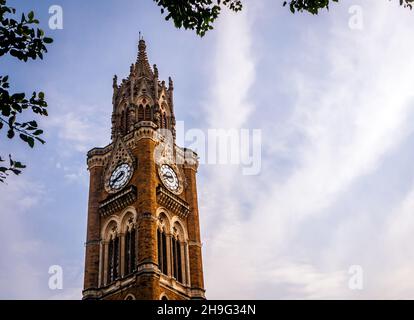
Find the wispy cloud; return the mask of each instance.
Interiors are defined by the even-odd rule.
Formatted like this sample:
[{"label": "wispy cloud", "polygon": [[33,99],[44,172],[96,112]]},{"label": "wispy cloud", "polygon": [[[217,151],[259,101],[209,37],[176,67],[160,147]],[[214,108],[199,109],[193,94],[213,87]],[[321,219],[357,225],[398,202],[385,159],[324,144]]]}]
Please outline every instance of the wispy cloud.
[{"label": "wispy cloud", "polygon": [[[76,113],[72,112],[63,113],[53,117],[49,121],[48,126],[52,126],[54,132],[58,131],[58,137],[66,146],[74,149],[74,151],[84,153],[96,145],[101,145],[106,142],[109,130],[99,122],[100,119],[94,118],[93,114],[96,109],[91,106],[86,106]],[[100,115],[97,111],[96,114]]]},{"label": "wispy cloud", "polygon": [[10,176],[8,179],[8,185],[1,188],[7,188],[7,191],[2,190],[0,193],[1,213],[0,218],[0,240],[3,244],[2,255],[0,262],[0,270],[2,270],[0,277],[0,287],[7,290],[0,290],[0,297],[4,299],[12,299],[18,297],[22,297],[22,292],[25,292],[24,297],[33,299],[41,295],[41,278],[38,273],[38,269],[41,262],[41,258],[35,255],[41,251],[45,244],[35,238],[29,236],[27,231],[31,229],[27,223],[28,217],[27,213],[34,209],[40,203],[41,199],[45,194],[44,188],[39,184],[35,184],[21,177]]},{"label": "wispy cloud", "polygon": [[[206,205],[203,213],[209,217],[205,229],[213,228],[220,231],[207,231],[209,248],[206,266],[211,295],[222,297],[236,294],[232,288],[243,287],[249,293],[243,296],[259,296],[260,283],[277,283],[264,295],[278,297],[280,292],[285,292],[287,297],[308,298],[353,297],[357,294],[347,288],[346,273],[350,264],[371,261],[367,267],[367,275],[393,278],[380,266],[385,257],[394,253],[377,250],[368,259],[369,251],[363,259],[357,246],[366,238],[350,237],[358,227],[361,234],[374,232],[368,224],[377,212],[368,210],[363,218],[358,217],[358,203],[346,203],[356,210],[349,213],[349,219],[356,223],[342,223],[333,206],[346,194],[352,193],[354,184],[380,168],[384,157],[397,151],[400,145],[413,131],[408,120],[414,115],[414,96],[410,87],[414,80],[414,61],[409,57],[414,48],[407,26],[412,25],[412,17],[407,13],[383,3],[371,2],[369,11],[365,10],[366,28],[357,34],[347,27],[347,16],[333,13],[331,19],[325,21],[329,34],[317,29],[307,30],[308,40],[301,43],[301,51],[295,52],[297,64],[289,70],[278,69],[274,72],[290,71],[286,75],[291,96],[296,98],[289,107],[292,111],[286,121],[275,127],[271,122],[276,113],[262,118],[260,125],[266,132],[264,147],[267,154],[262,179],[247,179],[230,170],[211,180],[206,187],[214,196],[206,201],[216,200],[217,205]],[[246,50],[238,50],[230,33],[220,30],[232,47],[241,71],[253,60],[243,58]],[[338,238],[335,244],[335,229],[320,230],[317,221],[332,219],[331,226],[347,234],[346,244]],[[232,72],[226,65],[215,64],[222,78],[223,92],[233,81],[223,76]],[[360,297],[380,297],[383,287],[371,284]],[[295,144],[273,148],[273,143],[280,139],[291,140],[296,139]],[[251,82],[239,90],[243,98],[237,102],[245,105]],[[285,159],[285,166],[279,170],[274,169],[272,162],[280,158]],[[405,272],[413,260],[405,257],[399,264]],[[247,183],[250,197],[245,197],[245,188],[241,187],[242,181]],[[294,289],[294,296],[289,295],[286,286]],[[414,295],[414,286],[404,293]],[[386,216],[392,220],[395,213],[391,212]],[[356,250],[356,256],[345,245]],[[304,240],[297,251],[299,239]],[[221,121],[231,120],[230,114]],[[248,39],[250,33],[241,32]],[[279,176],[289,174],[282,181]],[[220,260],[220,267],[212,266]],[[388,199],[377,199],[386,203]],[[394,298],[402,297],[396,293]]]}]

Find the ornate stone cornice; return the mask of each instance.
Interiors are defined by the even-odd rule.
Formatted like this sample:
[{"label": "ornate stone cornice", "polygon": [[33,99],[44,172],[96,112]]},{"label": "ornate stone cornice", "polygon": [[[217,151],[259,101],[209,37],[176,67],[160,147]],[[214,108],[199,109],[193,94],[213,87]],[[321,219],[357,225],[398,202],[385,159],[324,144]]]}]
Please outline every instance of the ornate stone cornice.
[{"label": "ornate stone cornice", "polygon": [[110,215],[115,212],[124,208],[136,201],[137,197],[137,190],[135,186],[132,185],[114,195],[109,197],[105,200],[99,205],[99,211],[102,216],[106,216]]},{"label": "ornate stone cornice", "polygon": [[158,203],[168,209],[175,214],[178,215],[183,218],[186,218],[190,212],[190,209],[188,203],[176,195],[172,193],[165,188],[163,186],[159,185],[156,190],[157,200]]}]

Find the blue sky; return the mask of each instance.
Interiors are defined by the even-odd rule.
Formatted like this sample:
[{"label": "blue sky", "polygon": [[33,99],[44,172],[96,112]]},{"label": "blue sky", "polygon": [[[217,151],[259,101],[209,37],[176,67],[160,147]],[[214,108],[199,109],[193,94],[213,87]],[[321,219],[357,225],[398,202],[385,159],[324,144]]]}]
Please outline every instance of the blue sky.
[{"label": "blue sky", "polygon": [[[45,29],[55,40],[44,60],[24,64],[8,58],[0,59],[1,74],[9,74],[15,91],[45,90],[51,115],[39,121],[45,130],[46,145],[31,150],[17,140],[10,143],[1,132],[0,149],[2,154],[10,153],[29,165],[22,176],[9,178],[7,184],[0,187],[0,238],[4,251],[0,260],[0,298],[77,299],[81,298],[88,185],[85,154],[91,147],[109,144],[113,74],[125,77],[137,53],[138,31],[142,32],[147,42],[150,63],[156,63],[162,80],[172,76],[175,83],[175,110],[177,119],[185,121],[185,128],[216,129],[227,128],[260,129],[262,133],[262,167],[259,175],[245,177],[239,165],[200,165],[198,182],[206,286],[208,299],[241,298],[414,298],[414,287],[409,281],[413,276],[414,254],[410,247],[414,225],[413,115],[414,49],[412,13],[387,0],[345,1],[317,17],[304,14],[293,15],[275,0],[247,1],[242,14],[223,13],[214,29],[201,40],[193,32],[176,29],[162,18],[158,8],[150,1],[133,0],[90,2],[91,1],[9,1],[19,10],[35,9]],[[63,7],[64,29],[54,31],[47,29],[48,9],[54,3]],[[64,272],[63,290],[48,289],[48,270],[50,265],[62,265]],[[364,290],[350,290],[348,269],[353,265],[362,266],[364,273]],[[349,7],[361,4],[364,25],[362,30],[351,29]]]}]

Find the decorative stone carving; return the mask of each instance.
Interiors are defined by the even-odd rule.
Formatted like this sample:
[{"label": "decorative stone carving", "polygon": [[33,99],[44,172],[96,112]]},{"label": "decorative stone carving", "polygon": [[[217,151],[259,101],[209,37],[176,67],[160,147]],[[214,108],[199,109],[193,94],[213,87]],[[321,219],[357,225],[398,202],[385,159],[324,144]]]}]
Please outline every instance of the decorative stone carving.
[{"label": "decorative stone carving", "polygon": [[135,186],[132,185],[127,188],[102,202],[99,206],[99,211],[102,216],[106,216],[110,215],[115,212],[124,208],[136,201],[137,197],[137,191]]},{"label": "decorative stone carving", "polygon": [[118,165],[125,163],[132,167],[134,169],[135,165],[135,161],[132,154],[125,144],[122,138],[118,136],[118,138],[114,144],[114,148],[112,152],[112,155],[108,164],[105,170],[104,181],[105,190],[109,193],[114,193],[114,190],[110,188],[109,183],[109,179],[112,173]]},{"label": "decorative stone carving", "polygon": [[165,188],[163,186],[159,185],[156,190],[157,198],[157,202],[175,214],[178,215],[183,218],[186,218],[190,212],[189,204],[176,195],[169,191]]}]

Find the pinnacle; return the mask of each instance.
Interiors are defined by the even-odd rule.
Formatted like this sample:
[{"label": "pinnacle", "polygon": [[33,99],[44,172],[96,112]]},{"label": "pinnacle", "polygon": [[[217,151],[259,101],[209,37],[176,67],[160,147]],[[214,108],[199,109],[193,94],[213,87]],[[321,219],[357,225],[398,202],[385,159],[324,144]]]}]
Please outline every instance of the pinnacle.
[{"label": "pinnacle", "polygon": [[145,41],[141,35],[140,33],[140,37],[138,45],[138,55],[136,65],[137,74],[138,76],[142,76],[153,77],[153,73],[150,66],[147,55],[146,49],[146,45]]}]

